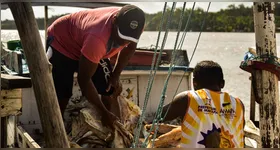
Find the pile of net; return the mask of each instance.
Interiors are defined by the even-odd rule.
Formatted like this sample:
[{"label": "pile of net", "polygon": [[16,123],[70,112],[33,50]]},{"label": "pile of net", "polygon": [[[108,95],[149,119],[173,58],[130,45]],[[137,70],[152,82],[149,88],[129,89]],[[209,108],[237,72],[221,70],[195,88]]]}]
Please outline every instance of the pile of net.
[{"label": "pile of net", "polygon": [[[102,125],[101,121],[101,116],[98,108],[92,105],[82,96],[79,100],[71,101],[68,105],[65,115],[68,120],[64,123],[71,128],[71,131],[67,134],[72,148],[130,148],[133,141],[133,138],[137,124],[141,114],[141,109],[131,101],[122,96],[118,96],[117,101],[118,108],[120,113],[120,120],[113,125],[115,129],[111,129],[106,127]],[[180,127],[175,125],[161,124],[159,127],[158,135],[154,142],[154,148],[172,147],[176,147],[179,143],[180,135]],[[148,135],[151,125],[144,122],[144,124],[139,141],[139,144],[144,141],[145,135],[148,137],[147,148],[152,148],[152,138],[153,132],[151,132],[151,135]]]},{"label": "pile of net", "polygon": [[72,147],[95,148],[125,148],[130,147],[131,143],[133,140],[133,132],[138,122],[141,112],[140,108],[132,102],[126,99],[125,97],[119,96],[117,99],[120,111],[120,120],[114,124],[114,129],[109,128],[102,125],[101,120],[101,115],[98,108],[91,104],[83,97],[76,101],[71,101],[68,105],[65,115],[68,120],[65,124],[71,128],[71,132],[67,134]]}]

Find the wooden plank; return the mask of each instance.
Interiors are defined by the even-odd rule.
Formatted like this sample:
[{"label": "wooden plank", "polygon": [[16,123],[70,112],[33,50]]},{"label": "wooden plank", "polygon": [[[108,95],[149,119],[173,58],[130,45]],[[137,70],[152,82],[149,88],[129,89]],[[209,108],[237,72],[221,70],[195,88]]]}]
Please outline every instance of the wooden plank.
[{"label": "wooden plank", "polygon": [[41,148],[36,142],[21,126],[17,126],[17,138],[19,145],[20,148]]},{"label": "wooden plank", "polygon": [[[126,70],[122,72],[121,75],[146,75],[148,76],[150,72],[151,71],[146,70],[148,71],[144,70],[139,70],[131,71]],[[173,73],[172,71],[172,76],[182,76],[184,73],[184,71],[174,71]],[[157,71],[156,75],[167,75],[168,73],[168,71]],[[191,72],[188,72],[183,76],[187,77],[189,76]]]},{"label": "wooden plank", "polygon": [[[274,74],[278,77],[279,82],[280,80],[280,70],[279,70],[277,65],[273,64],[266,63],[265,61],[260,61],[250,60],[247,62],[247,66],[243,66],[241,65],[240,68],[246,71],[251,73],[255,70],[265,70],[270,72]],[[243,64],[245,62],[243,61],[241,64]]]},{"label": "wooden plank", "polygon": [[[251,90],[250,105],[250,119],[251,121],[255,121],[255,116],[256,111],[255,107],[256,109],[255,95],[253,87],[253,81],[251,81]],[[250,76],[250,80],[253,80],[251,78]]]},{"label": "wooden plank", "polygon": [[7,148],[7,127],[6,122],[7,124],[7,118],[5,117],[1,117],[1,148]]},{"label": "wooden plank", "polygon": [[9,89],[24,88],[28,88],[32,87],[31,78],[26,77],[16,76],[5,74],[1,74],[1,89]]},{"label": "wooden plank", "polygon": [[15,147],[15,143],[16,127],[16,116],[10,116],[8,117],[7,118],[7,147],[9,148],[13,148]]},{"label": "wooden plank", "polygon": [[13,115],[17,115],[21,114],[22,110],[22,90],[20,89],[15,89],[13,90],[1,90],[1,97],[0,101],[1,106],[1,110],[0,114],[2,118],[3,117]]},{"label": "wooden plank", "polygon": [[36,99],[45,139],[46,143],[46,148],[70,148],[69,141],[68,141],[61,113],[59,106],[51,73],[52,67],[48,60],[46,56],[45,49],[43,46],[39,32],[38,26],[35,18],[33,10],[29,2],[12,2],[8,4],[14,18],[27,61],[28,63],[28,67],[30,71],[30,75],[32,79],[32,83]]}]

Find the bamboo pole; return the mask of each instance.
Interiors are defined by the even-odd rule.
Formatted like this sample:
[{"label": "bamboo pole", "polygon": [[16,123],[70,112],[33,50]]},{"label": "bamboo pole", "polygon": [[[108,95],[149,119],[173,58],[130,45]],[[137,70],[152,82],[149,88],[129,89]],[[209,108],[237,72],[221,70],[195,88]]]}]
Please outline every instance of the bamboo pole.
[{"label": "bamboo pole", "polygon": [[255,112],[256,108],[255,110],[256,105],[255,100],[255,95],[253,87],[253,83],[251,82],[253,82],[251,77],[250,76],[251,84],[251,91],[250,106],[250,120],[254,122],[256,121],[255,118]]},{"label": "bamboo pole", "polygon": [[14,2],[8,4],[10,8],[14,18],[20,37],[27,60],[33,87],[40,117],[44,134],[47,149],[48,148],[69,148],[69,142],[67,138],[64,125],[59,107],[52,77],[51,72],[51,65],[48,61],[42,43],[39,33],[38,25],[35,19],[34,13],[30,3],[26,2]]},{"label": "bamboo pole", "polygon": [[[279,98],[278,79],[276,75],[270,72],[263,70],[256,70],[255,72],[257,93],[256,100],[260,102],[260,123],[261,145],[264,148],[279,148]],[[254,2],[253,10],[254,12],[255,34],[257,55],[259,56],[267,53],[277,55],[276,44],[276,40],[275,25],[274,20],[275,20],[274,16],[275,2]]]},{"label": "bamboo pole", "polygon": [[[44,10],[45,14],[44,20],[45,34],[45,45],[48,43],[46,43],[47,39],[46,41],[47,37],[47,33],[48,23],[48,6],[44,6]],[[47,46],[45,46],[45,47],[46,47]]]}]

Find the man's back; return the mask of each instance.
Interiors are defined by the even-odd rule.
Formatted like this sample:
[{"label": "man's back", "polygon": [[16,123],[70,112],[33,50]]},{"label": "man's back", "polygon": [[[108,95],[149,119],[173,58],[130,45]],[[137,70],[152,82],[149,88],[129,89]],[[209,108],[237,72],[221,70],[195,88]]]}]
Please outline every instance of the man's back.
[{"label": "man's back", "polygon": [[186,114],[182,123],[182,132],[181,147],[192,148],[239,148],[244,147],[244,133],[243,129],[244,125],[244,108],[242,102],[238,99],[231,96],[227,93],[223,92],[216,92],[205,89],[200,90],[188,92],[188,108]]},{"label": "man's back", "polygon": [[[117,13],[119,9],[120,11],[120,7],[106,7],[104,8],[100,8],[82,11],[67,15],[60,18],[55,21],[48,29],[48,36],[54,36],[54,40],[51,45],[60,52],[71,59],[78,60],[81,54],[81,51],[86,42],[96,42],[95,47],[92,47],[93,50],[102,49],[95,52],[97,56],[97,53],[102,53],[103,56],[106,52],[106,45],[110,37],[111,33],[112,25],[112,19]],[[91,39],[93,40],[88,41],[87,38]]]}]

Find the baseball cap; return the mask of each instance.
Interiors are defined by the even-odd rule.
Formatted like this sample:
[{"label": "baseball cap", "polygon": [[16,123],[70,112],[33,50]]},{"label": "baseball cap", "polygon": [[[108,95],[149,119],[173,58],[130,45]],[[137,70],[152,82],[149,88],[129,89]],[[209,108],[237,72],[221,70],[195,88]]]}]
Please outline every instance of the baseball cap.
[{"label": "baseball cap", "polygon": [[131,5],[124,5],[120,10],[117,15],[117,19],[118,33],[119,37],[122,39],[130,41],[137,43],[141,35],[144,28],[145,20],[145,15],[143,11],[139,8],[137,6]]}]

